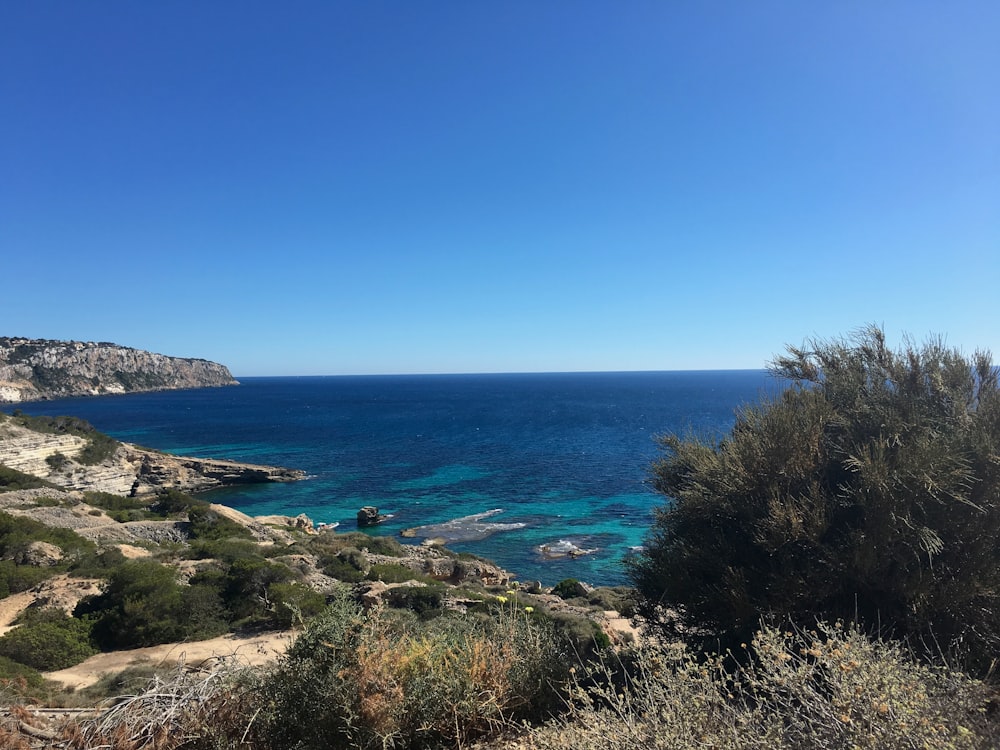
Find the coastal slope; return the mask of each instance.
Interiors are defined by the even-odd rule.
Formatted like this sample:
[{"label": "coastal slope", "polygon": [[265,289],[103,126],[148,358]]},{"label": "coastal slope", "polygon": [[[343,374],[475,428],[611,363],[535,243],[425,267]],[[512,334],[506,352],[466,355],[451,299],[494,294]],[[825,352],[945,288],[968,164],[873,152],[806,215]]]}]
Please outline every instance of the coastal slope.
[{"label": "coastal slope", "polygon": [[119,394],[134,392],[237,385],[237,381],[224,365],[201,359],[174,357],[107,343],[0,337],[0,403],[15,403],[87,395]]}]

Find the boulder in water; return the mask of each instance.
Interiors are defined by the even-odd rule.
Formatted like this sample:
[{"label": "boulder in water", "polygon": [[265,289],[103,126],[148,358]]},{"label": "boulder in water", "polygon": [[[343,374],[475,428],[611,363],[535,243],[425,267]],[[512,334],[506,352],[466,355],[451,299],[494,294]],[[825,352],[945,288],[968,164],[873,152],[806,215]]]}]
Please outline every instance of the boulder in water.
[{"label": "boulder in water", "polygon": [[380,514],[378,508],[374,506],[364,506],[357,512],[357,525],[360,529],[379,525],[391,516]]}]

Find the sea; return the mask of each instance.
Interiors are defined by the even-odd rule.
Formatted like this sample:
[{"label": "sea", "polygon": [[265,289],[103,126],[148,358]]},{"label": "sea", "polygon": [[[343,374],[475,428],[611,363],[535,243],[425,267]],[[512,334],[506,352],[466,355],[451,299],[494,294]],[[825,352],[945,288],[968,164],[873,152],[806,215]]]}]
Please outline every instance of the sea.
[{"label": "sea", "polygon": [[547,586],[570,577],[598,586],[627,583],[622,560],[642,546],[656,508],[670,501],[650,488],[650,466],[661,453],[657,437],[672,433],[714,441],[730,431],[739,407],[780,391],[781,385],[764,370],[721,371],[300,377],[242,377],[240,386],[55,400],[18,405],[26,414],[75,415],[120,440],[181,455],[221,458],[302,469],[308,476],[304,481],[235,487],[206,493],[205,497],[253,515],[308,515],[315,523],[338,524],[337,531],[355,530],[358,509],[373,505],[389,518],[366,534],[395,536],[406,544],[438,539],[457,552],[467,551],[492,560],[525,581],[538,580]]}]

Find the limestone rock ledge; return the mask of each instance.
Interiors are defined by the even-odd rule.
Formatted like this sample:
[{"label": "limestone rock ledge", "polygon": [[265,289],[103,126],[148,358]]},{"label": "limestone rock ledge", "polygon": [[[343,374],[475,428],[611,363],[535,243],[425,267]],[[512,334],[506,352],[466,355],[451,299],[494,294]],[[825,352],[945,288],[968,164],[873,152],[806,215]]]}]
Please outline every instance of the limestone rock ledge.
[{"label": "limestone rock ledge", "polygon": [[201,492],[219,487],[258,483],[296,481],[305,478],[305,472],[299,470],[216,459],[184,457],[150,451],[128,444],[123,444],[124,462],[132,469],[128,473],[134,480],[125,494],[141,495],[152,493],[161,489],[172,488],[191,493]]},{"label": "limestone rock ledge", "polygon": [[128,443],[120,443],[107,458],[93,465],[82,464],[77,459],[87,444],[87,439],[74,435],[40,433],[18,424],[15,419],[0,415],[0,464],[40,478],[66,489],[138,496],[153,494],[162,489],[175,489],[192,494],[226,486],[256,483],[293,481],[305,478],[305,472],[287,468],[214,459],[178,456],[145,449]]},{"label": "limestone rock ledge", "polygon": [[12,403],[86,395],[119,394],[133,392],[238,385],[226,366],[201,359],[172,357],[104,342],[82,342],[0,337],[0,402]]}]

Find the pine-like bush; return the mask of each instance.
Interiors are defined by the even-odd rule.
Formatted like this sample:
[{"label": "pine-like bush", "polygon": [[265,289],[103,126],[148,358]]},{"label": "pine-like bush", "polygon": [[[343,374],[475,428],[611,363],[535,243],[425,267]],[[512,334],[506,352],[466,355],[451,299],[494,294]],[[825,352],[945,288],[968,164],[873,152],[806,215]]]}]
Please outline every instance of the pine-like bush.
[{"label": "pine-like bush", "polygon": [[956,654],[971,669],[986,669],[1000,647],[1000,400],[997,370],[985,352],[967,358],[937,342],[890,351],[881,330],[869,327],[848,341],[814,342],[774,361],[773,372],[789,384],[779,396],[742,410],[730,435],[716,443],[670,436],[662,440],[666,455],[653,466],[654,486],[669,499],[658,511],[644,551],[630,560],[630,575],[640,594],[643,613],[669,630],[676,625],[733,643],[747,639],[762,617],[777,615],[805,623],[817,617],[855,621]]}]

